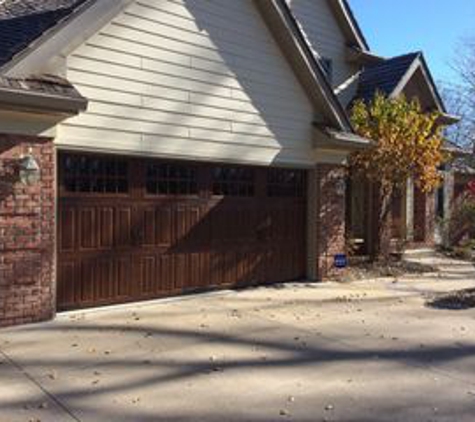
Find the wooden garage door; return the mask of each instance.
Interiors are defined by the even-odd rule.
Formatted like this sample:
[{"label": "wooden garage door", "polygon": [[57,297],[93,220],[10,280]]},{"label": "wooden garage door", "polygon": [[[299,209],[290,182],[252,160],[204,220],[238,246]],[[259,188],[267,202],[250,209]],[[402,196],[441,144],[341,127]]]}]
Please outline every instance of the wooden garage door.
[{"label": "wooden garage door", "polygon": [[144,159],[62,153],[60,157],[58,277],[58,308],[63,310],[140,300],[211,288],[250,285],[299,279],[305,276],[305,224],[306,216],[305,193],[305,171],[162,161]]}]

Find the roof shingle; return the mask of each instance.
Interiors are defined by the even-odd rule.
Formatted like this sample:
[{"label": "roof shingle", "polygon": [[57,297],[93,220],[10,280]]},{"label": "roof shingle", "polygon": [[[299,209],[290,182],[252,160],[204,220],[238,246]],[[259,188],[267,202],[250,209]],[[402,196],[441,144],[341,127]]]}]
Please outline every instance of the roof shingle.
[{"label": "roof shingle", "polygon": [[81,6],[89,0],[0,0],[0,66],[2,66],[10,61],[14,56],[22,51],[43,34],[71,15]]},{"label": "roof shingle", "polygon": [[407,72],[415,60],[420,57],[421,53],[416,52],[388,59],[364,69],[360,75],[356,98],[366,101],[370,101],[378,91],[385,95],[389,95],[394,91],[398,84]]}]

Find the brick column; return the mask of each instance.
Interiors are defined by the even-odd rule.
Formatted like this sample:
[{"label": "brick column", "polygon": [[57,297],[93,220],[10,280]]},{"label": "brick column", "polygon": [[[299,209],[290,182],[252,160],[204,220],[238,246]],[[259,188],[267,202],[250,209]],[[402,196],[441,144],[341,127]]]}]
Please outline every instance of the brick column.
[{"label": "brick column", "polygon": [[432,192],[427,194],[422,192],[419,188],[415,188],[415,204],[414,211],[415,233],[414,240],[416,244],[428,246],[434,246],[435,242],[435,234],[436,212],[435,206],[436,202],[435,197],[436,193]]},{"label": "brick column", "polygon": [[[55,166],[53,141],[32,137],[25,137],[0,135],[0,327],[42,321],[52,318],[54,314],[54,253],[55,231]],[[37,185],[29,187],[21,184],[18,180],[17,163],[21,155],[27,153],[30,148],[41,169],[41,180]]]},{"label": "brick column", "polygon": [[431,247],[435,246],[435,240],[436,220],[437,216],[436,211],[436,191],[426,194],[426,211],[427,215],[426,222],[426,233],[425,244]]},{"label": "brick column", "polygon": [[346,194],[344,188],[346,184],[346,169],[343,165],[327,164],[318,164],[316,171],[316,214],[315,212],[317,222],[316,227],[317,243],[316,241],[317,269],[318,279],[321,280],[331,277],[335,270],[334,265],[334,254],[345,253]]}]

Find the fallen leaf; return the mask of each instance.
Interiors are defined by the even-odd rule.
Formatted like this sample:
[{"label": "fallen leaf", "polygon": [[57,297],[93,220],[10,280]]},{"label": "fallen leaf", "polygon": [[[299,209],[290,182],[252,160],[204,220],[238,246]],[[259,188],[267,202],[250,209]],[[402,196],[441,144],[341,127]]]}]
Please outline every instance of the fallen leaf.
[{"label": "fallen leaf", "polygon": [[290,412],[286,409],[281,409],[279,412],[280,416],[289,416],[290,414]]}]

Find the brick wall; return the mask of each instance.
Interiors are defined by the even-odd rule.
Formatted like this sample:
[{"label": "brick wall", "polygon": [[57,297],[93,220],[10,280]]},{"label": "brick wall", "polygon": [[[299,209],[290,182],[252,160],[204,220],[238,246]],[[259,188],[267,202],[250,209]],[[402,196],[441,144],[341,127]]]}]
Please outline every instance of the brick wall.
[{"label": "brick wall", "polygon": [[334,262],[334,255],[340,253],[345,253],[345,241],[346,197],[344,193],[338,192],[341,185],[345,187],[346,174],[346,170],[344,166],[329,164],[318,164],[316,174],[317,181],[316,185],[317,207],[316,211],[317,223],[317,265],[318,279],[322,280],[330,277],[335,273]]},{"label": "brick wall", "polygon": [[[55,169],[53,143],[49,140],[30,137],[17,137],[0,135],[0,327],[40,321],[52,318],[54,311],[53,291],[54,269],[55,205]],[[18,182],[17,169],[17,159],[30,148],[41,169],[41,181],[36,185],[31,187],[25,186]]]},{"label": "brick wall", "polygon": [[411,246],[433,246],[435,243],[436,207],[436,192],[427,194],[422,192],[416,188],[414,198],[414,245]]}]

